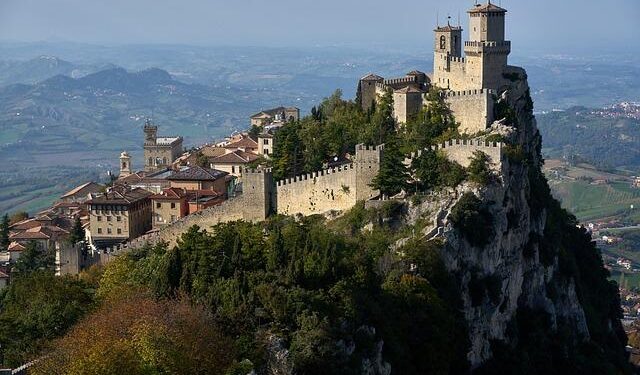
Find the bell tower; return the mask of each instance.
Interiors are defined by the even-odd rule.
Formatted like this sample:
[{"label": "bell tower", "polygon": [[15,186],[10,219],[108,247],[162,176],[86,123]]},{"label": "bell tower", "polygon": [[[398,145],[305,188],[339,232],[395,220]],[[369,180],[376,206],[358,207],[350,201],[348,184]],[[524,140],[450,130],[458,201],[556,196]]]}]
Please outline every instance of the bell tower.
[{"label": "bell tower", "polygon": [[144,144],[147,145],[155,145],[157,140],[157,126],[152,123],[150,119],[146,119],[144,127],[145,139]]},{"label": "bell tower", "polygon": [[119,178],[127,177],[128,176],[132,174],[131,163],[131,159],[129,155],[126,151],[123,151],[120,155],[120,169]]},{"label": "bell tower", "polygon": [[[458,26],[451,26],[448,21],[447,25],[442,27],[438,26],[434,31],[435,35],[434,46],[434,70],[433,83],[442,88],[450,88],[452,77],[452,64],[460,63],[462,60],[462,27]],[[459,70],[454,67],[453,70]]]}]

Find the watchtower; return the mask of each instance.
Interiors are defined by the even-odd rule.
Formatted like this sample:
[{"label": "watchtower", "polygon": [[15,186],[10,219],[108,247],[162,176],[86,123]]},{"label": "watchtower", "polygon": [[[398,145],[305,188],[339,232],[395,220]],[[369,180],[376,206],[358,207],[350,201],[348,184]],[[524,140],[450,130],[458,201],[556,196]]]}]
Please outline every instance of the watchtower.
[{"label": "watchtower", "polygon": [[146,119],[143,130],[145,134],[145,138],[144,145],[155,145],[157,140],[157,133],[158,127],[152,123],[150,119]]},{"label": "watchtower", "polygon": [[505,20],[506,10],[489,2],[485,4],[478,4],[468,11],[470,19],[469,26],[470,41],[465,42],[466,70],[467,79],[470,83],[472,88],[480,88],[499,89],[504,80],[502,75],[507,65],[507,59],[511,49],[511,43],[505,39]]},{"label": "watchtower", "polygon": [[360,79],[358,87],[358,99],[363,110],[366,111],[370,110],[374,104],[376,100],[376,85],[384,83],[384,78],[374,74],[368,74]]},{"label": "watchtower", "polygon": [[[434,31],[435,35],[434,46],[434,83],[439,86],[445,88],[450,88],[450,81],[455,73],[451,74],[452,70],[452,60],[459,62],[462,60],[462,27],[458,26],[451,26],[448,21],[447,25],[442,27],[438,26]],[[463,69],[458,69],[461,73]],[[457,70],[454,66],[453,71]]]}]

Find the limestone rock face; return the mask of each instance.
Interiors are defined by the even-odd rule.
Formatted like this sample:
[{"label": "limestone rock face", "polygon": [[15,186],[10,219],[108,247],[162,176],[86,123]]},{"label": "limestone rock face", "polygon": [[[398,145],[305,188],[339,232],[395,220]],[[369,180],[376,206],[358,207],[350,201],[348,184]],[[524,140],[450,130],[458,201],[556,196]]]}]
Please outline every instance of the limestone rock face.
[{"label": "limestone rock face", "polygon": [[[553,276],[559,271],[557,261],[547,266],[540,262],[537,244],[530,242],[530,238],[543,235],[546,218],[545,211],[533,213],[528,201],[531,185],[529,178],[530,168],[539,168],[541,140],[532,111],[527,82],[523,79],[515,82],[501,97],[517,112],[517,124],[495,123],[490,129],[490,134],[499,134],[506,138],[511,145],[522,147],[522,152],[532,156],[527,164],[506,157],[502,165],[502,172],[495,182],[481,188],[468,184],[463,184],[454,189],[433,195],[423,203],[409,208],[406,218],[409,223],[415,223],[418,218],[428,217],[431,224],[423,230],[425,240],[439,237],[445,239],[446,245],[442,251],[442,257],[448,270],[455,276],[460,285],[471,346],[468,358],[474,368],[492,356],[491,340],[503,340],[509,342],[508,327],[513,320],[519,307],[546,311],[551,316],[553,328],[561,318],[564,325],[569,324],[577,338],[588,338],[589,334],[583,309],[578,299],[573,281],[563,282]],[[494,235],[489,244],[482,248],[472,246],[450,222],[449,216],[453,207],[465,192],[471,192],[487,205],[493,217]],[[484,298],[482,303],[474,305],[470,293],[470,284],[476,280],[490,277],[499,281],[498,299]],[[528,245],[531,254],[524,255]]]}]

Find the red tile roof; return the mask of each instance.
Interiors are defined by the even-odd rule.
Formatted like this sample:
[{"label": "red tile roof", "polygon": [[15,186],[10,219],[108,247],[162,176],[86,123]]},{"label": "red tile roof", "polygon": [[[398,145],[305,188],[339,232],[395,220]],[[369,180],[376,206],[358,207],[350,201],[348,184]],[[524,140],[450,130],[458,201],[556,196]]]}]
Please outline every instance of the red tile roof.
[{"label": "red tile roof", "polygon": [[224,146],[225,149],[229,149],[248,148],[258,148],[258,145],[256,141],[249,137],[245,137],[240,140],[231,143]]},{"label": "red tile roof", "polygon": [[155,194],[151,196],[151,199],[160,200],[179,200],[186,197],[187,193],[185,189],[179,188],[164,188],[160,194]]},{"label": "red tile roof", "polygon": [[259,158],[259,156],[253,153],[238,150],[233,152],[211,159],[211,163],[215,165],[216,164],[246,164],[251,162]]}]

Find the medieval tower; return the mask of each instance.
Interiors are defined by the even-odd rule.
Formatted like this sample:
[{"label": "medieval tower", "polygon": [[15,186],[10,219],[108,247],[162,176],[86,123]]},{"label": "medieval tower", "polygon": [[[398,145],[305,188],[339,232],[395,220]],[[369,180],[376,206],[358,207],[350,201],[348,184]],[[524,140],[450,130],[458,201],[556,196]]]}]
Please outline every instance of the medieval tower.
[{"label": "medieval tower", "polygon": [[131,158],[127,152],[123,151],[120,156],[120,169],[119,178],[123,178],[128,176],[132,174],[131,162]]},{"label": "medieval tower", "polygon": [[183,152],[183,137],[159,137],[157,134],[159,128],[149,120],[146,120],[143,130],[145,135],[144,146],[144,150],[145,172],[152,172],[168,168]]},{"label": "medieval tower", "polygon": [[496,92],[508,85],[507,78],[520,69],[508,66],[508,56],[511,50],[511,42],[505,39],[505,22],[506,10],[489,2],[485,4],[477,4],[467,12],[469,16],[469,41],[463,41],[463,30],[461,26],[453,26],[449,23],[445,26],[437,26],[434,31],[434,54],[433,73],[428,75],[414,70],[403,77],[386,79],[374,74],[369,74],[360,80],[358,86],[358,99],[364,111],[370,110],[386,91],[392,91],[394,102],[394,117],[398,123],[405,123],[414,117],[426,103],[427,94],[432,87],[440,88],[456,119],[461,133],[474,134],[484,131],[494,120],[494,105]]}]

